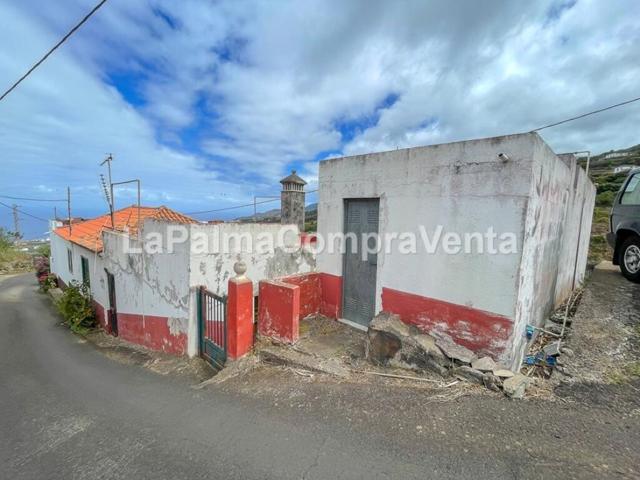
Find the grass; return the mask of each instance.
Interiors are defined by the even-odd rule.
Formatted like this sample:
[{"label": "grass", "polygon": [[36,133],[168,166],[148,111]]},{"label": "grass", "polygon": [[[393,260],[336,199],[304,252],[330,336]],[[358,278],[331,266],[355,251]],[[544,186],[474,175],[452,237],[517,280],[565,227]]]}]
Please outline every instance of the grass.
[{"label": "grass", "polygon": [[27,271],[31,269],[31,256],[16,249],[13,243],[11,234],[0,228],[0,273],[7,273]]},{"label": "grass", "polygon": [[610,228],[609,222],[610,206],[604,207],[600,206],[596,206],[594,210],[589,253],[589,264],[597,264],[604,260],[611,260],[614,251],[607,244],[605,235],[609,232]]},{"label": "grass", "polygon": [[611,373],[609,376],[609,380],[611,383],[619,385],[631,382],[633,380],[640,377],[640,361],[635,361],[627,364]]}]

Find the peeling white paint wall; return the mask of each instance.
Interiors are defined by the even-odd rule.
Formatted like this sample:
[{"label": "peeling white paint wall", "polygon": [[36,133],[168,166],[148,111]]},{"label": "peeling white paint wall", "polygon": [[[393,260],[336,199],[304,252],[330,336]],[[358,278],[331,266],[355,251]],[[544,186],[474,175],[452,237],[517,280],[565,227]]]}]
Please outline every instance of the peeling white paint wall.
[{"label": "peeling white paint wall", "polygon": [[[168,253],[165,248],[162,252],[151,254],[142,249],[142,253],[126,253],[127,248],[142,248],[141,241],[125,233],[106,230],[103,233],[105,268],[115,276],[117,308],[119,313],[126,313],[184,319],[189,318],[189,294],[188,243],[175,245],[173,253]],[[144,221],[142,238],[153,232],[166,236],[169,223],[147,219]]]},{"label": "peeling white paint wall", "polygon": [[[196,237],[203,234],[212,240],[227,234],[247,234],[256,243],[259,235],[267,233],[276,239],[283,226],[276,224],[251,224],[183,225],[144,219],[141,238],[150,243],[150,234],[159,234],[164,240],[163,251],[159,253],[147,253],[140,240],[129,237],[127,233],[107,231],[103,232],[105,266],[115,277],[118,312],[141,315],[167,317],[170,331],[187,333],[187,353],[191,356],[198,355],[197,288],[202,286],[219,295],[227,295],[228,280],[234,276],[233,265],[239,258],[247,263],[247,276],[253,281],[256,296],[259,280],[310,271],[315,268],[315,258],[309,251],[288,253],[281,249],[260,253],[241,250],[233,253],[220,253],[212,250],[207,253],[197,253]],[[170,237],[169,229],[177,226],[186,229],[186,241],[174,244],[172,254],[167,251],[167,241]],[[142,249],[142,253],[125,253],[126,243],[132,248]],[[297,227],[290,235],[284,238],[290,242],[298,236]]]}]

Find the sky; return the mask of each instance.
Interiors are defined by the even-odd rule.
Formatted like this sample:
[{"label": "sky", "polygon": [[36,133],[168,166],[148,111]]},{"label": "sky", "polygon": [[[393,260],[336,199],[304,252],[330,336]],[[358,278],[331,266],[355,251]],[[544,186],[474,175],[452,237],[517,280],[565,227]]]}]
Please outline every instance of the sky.
[{"label": "sky", "polygon": [[[79,31],[0,104],[0,195],[46,199],[65,199],[67,186],[71,187],[73,215],[89,217],[105,213],[107,206],[100,184],[101,161],[112,152],[114,181],[140,178],[144,205],[165,205],[186,213],[251,203],[254,197],[279,195],[279,179],[294,169],[309,182],[309,191],[317,186],[318,162],[325,158],[529,131],[543,125],[640,95],[640,1],[457,1],[309,0],[305,1],[109,0]],[[0,0],[0,89],[7,88],[93,7],[97,0],[20,1]],[[541,132],[555,152],[589,150],[596,153],[639,144],[640,102]],[[65,213],[67,203],[16,201],[24,212],[43,218],[53,217],[53,205]],[[47,223],[21,214],[21,227],[27,239],[46,235]],[[116,189],[116,208],[136,203],[135,189],[123,187]],[[199,219],[230,218],[251,213],[252,207],[193,216]],[[0,226],[13,229],[12,211],[0,205]],[[263,204],[264,210],[278,206],[277,202]]]}]

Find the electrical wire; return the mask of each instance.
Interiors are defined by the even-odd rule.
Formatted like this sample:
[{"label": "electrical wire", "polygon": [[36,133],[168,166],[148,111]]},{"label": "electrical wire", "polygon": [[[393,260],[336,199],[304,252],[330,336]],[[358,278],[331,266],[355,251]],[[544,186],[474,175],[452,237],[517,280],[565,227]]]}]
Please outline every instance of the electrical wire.
[{"label": "electrical wire", "polygon": [[44,199],[34,198],[16,197],[4,195],[0,195],[0,198],[11,199],[11,200],[30,201],[51,202],[67,202],[67,199]]},{"label": "electrical wire", "polygon": [[596,110],[586,113],[570,118],[557,122],[550,124],[531,130],[531,132],[535,132],[570,122],[579,119],[592,115],[606,111],[611,109],[626,105],[640,100],[640,97],[639,97],[616,104],[612,105]]},{"label": "electrical wire", "polygon": [[[29,217],[48,223],[50,221],[48,220],[31,214],[17,208],[15,208],[18,212]],[[4,206],[9,209],[13,211],[14,207],[4,203],[0,201],[0,205]]]},{"label": "electrical wire", "polygon": [[108,0],[102,0],[77,24],[51,49],[20,78],[0,96],[0,102],[24,80],[38,67],[58,48],[77,30]]},{"label": "electrical wire", "polygon": [[[186,212],[185,215],[195,215],[208,213],[212,213],[231,210],[236,209],[250,207],[257,205],[273,202],[280,201],[280,198],[273,198],[275,199],[263,200],[258,202],[246,204],[227,207],[222,208],[218,209],[190,212]],[[312,190],[304,193],[309,194],[317,192],[317,188],[316,190]]]}]

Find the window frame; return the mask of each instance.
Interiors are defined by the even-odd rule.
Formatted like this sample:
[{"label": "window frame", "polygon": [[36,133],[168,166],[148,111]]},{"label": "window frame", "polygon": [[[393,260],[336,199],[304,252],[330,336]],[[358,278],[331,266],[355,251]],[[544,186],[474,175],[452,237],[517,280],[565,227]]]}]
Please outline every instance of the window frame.
[{"label": "window frame", "polygon": [[[640,172],[636,172],[630,176],[624,184],[622,191],[619,198],[619,204],[623,206],[640,206],[640,202],[634,203],[623,203],[624,198],[627,193],[635,193],[636,189],[640,188]],[[627,192],[628,188],[635,179],[637,179],[637,182],[633,191],[631,192]]]},{"label": "window frame", "polygon": [[69,273],[73,274],[73,252],[71,248],[67,248],[67,253],[68,267]]},{"label": "window frame", "polygon": [[86,284],[89,288],[90,286],[90,271],[89,262],[88,258],[82,255],[80,256],[81,262],[81,268],[82,280],[83,284]]}]

